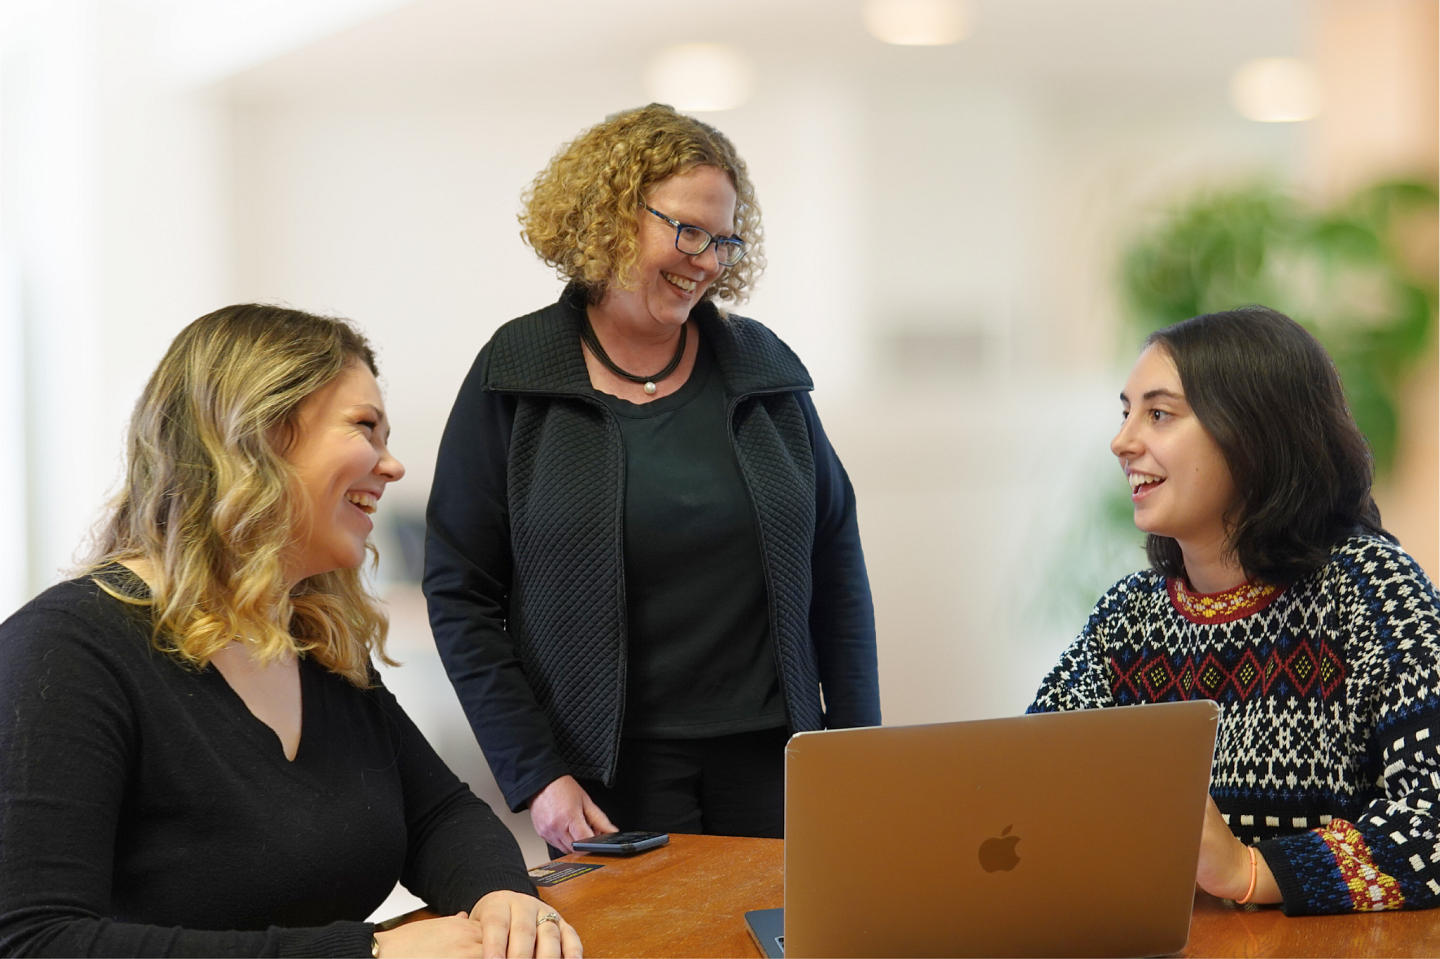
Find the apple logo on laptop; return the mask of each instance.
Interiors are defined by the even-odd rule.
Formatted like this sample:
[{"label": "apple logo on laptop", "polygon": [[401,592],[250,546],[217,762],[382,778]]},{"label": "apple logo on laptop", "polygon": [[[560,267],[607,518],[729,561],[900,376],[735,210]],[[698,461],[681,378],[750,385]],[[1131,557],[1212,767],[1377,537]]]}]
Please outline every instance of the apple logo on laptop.
[{"label": "apple logo on laptop", "polygon": [[1020,860],[1015,849],[1021,837],[1009,835],[1014,824],[1004,829],[999,837],[995,837],[985,840],[979,848],[979,857],[980,863],[986,872],[1013,870]]}]

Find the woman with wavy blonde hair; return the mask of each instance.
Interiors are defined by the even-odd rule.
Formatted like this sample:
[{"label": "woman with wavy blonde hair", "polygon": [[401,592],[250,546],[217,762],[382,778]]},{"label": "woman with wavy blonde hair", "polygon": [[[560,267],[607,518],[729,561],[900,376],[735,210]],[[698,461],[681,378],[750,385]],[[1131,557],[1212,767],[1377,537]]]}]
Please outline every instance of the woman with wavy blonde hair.
[{"label": "woman with wavy blonde hair", "polygon": [[[535,897],[514,839],[488,808],[448,771],[379,680],[370,657],[382,658],[386,621],[359,579],[375,510],[387,486],[405,473],[387,448],[389,430],[371,348],[346,322],[273,306],[239,305],[201,317],[178,335],[142,394],[130,426],[126,480],[102,528],[95,560],[81,577],[50,588],[0,626],[0,946],[6,954],[101,955],[480,955],[579,955],[574,931]],[[447,915],[383,931],[364,921],[399,880]]]},{"label": "woman with wavy blonde hair", "polygon": [[285,572],[293,531],[302,525],[301,503],[290,495],[293,470],[282,453],[296,441],[294,416],[304,399],[354,365],[376,374],[375,354],[361,336],[344,323],[272,307],[243,306],[219,311],[182,330],[151,380],[133,415],[128,445],[126,481],[101,529],[92,570],[119,563],[146,567],[155,643],[189,665],[202,666],[239,635],[249,635],[258,658],[267,662],[305,654],[359,686],[368,687],[370,652],[394,666],[382,652],[387,620],[364,589],[357,563],[305,578],[293,592]]},{"label": "woman with wavy blonde hair", "polygon": [[880,722],[873,615],[851,486],[809,399],[812,381],[797,356],[764,325],[720,310],[716,301],[743,302],[764,268],[760,211],[745,163],[722,132],[661,104],[613,115],[564,146],[529,187],[521,220],[524,239],[567,285],[556,304],[504,325],[483,349],[462,388],[444,434],[428,513],[425,588],[438,647],[483,750],[512,810],[530,808],[536,829],[557,854],[598,833],[619,829],[783,836],[783,747],[791,732]]}]

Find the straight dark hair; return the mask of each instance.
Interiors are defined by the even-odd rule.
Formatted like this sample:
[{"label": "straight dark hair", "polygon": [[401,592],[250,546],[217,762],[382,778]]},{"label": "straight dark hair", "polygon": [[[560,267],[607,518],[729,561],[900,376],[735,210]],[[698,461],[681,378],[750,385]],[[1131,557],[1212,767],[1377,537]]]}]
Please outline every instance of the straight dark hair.
[{"label": "straight dark hair", "polygon": [[[1194,317],[1155,332],[1145,342],[1165,350],[1175,363],[1188,404],[1222,451],[1238,495],[1230,517],[1230,547],[1248,579],[1285,586],[1327,563],[1332,546],[1351,534],[1364,532],[1388,537],[1371,494],[1373,466],[1369,447],[1349,411],[1339,374],[1326,351],[1308,331],[1287,316],[1261,305]],[[1152,566],[1170,578],[1184,575],[1183,557],[1176,539],[1150,534],[1145,547]]]}]

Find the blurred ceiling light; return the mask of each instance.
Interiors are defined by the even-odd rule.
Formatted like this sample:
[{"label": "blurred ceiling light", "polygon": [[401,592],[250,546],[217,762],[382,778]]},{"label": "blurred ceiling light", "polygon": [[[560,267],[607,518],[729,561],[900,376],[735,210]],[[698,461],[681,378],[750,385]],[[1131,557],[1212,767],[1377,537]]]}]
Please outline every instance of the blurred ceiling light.
[{"label": "blurred ceiling light", "polygon": [[1313,69],[1305,61],[1289,58],[1255,59],[1243,65],[1233,76],[1231,86],[1232,97],[1237,110],[1248,119],[1263,122],[1292,122],[1308,120],[1319,114],[1322,105],[1319,81]]},{"label": "blurred ceiling light", "polygon": [[736,48],[725,44],[694,43],[671,46],[660,51],[650,62],[646,70],[645,83],[649,96],[655,101],[669,104],[681,111],[697,112],[729,110],[739,106],[748,100],[754,88],[754,69],[749,58]]},{"label": "blurred ceiling light", "polygon": [[960,0],[869,0],[862,11],[866,28],[876,38],[887,43],[899,45],[933,46],[953,44],[968,36],[970,25],[967,10]]}]

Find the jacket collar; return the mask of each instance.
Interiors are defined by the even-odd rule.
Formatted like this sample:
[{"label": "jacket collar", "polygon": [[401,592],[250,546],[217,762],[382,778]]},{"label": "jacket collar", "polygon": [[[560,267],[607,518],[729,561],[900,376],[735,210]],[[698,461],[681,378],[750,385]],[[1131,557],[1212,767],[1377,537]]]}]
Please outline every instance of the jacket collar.
[{"label": "jacket collar", "polygon": [[[580,346],[585,295],[581,288],[568,286],[557,303],[504,325],[491,340],[484,388],[496,392],[591,395],[592,389]],[[813,381],[802,363],[789,347],[767,328],[747,318],[731,315],[722,317],[710,300],[699,303],[691,313],[703,338],[709,343],[726,385],[726,392],[733,395],[813,390]]]}]

